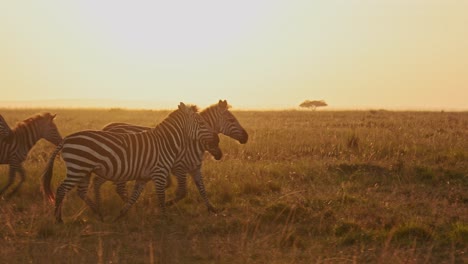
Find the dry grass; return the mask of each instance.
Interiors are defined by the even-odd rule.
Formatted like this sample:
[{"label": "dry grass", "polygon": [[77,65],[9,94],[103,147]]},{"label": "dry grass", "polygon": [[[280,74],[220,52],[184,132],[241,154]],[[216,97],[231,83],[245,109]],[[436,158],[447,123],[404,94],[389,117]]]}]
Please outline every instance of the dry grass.
[{"label": "dry grass", "polygon": [[[162,220],[157,212],[153,185],[149,184],[139,201],[124,219],[115,223],[110,222],[122,205],[111,184],[104,185],[103,203],[105,222],[101,223],[72,191],[64,202],[64,225],[54,224],[53,206],[43,201],[39,186],[40,176],[53,146],[41,141],[32,151],[24,165],[29,176],[18,195],[7,201],[0,201],[0,263],[97,263],[364,263],[467,263],[468,236],[468,113],[363,111],[357,112],[309,112],[305,111],[251,112],[234,112],[251,136],[247,145],[240,145],[224,136],[220,140],[225,156],[220,163],[207,157],[203,169],[207,191],[214,205],[225,210],[216,215],[207,212],[193,184],[189,182],[189,196],[175,206],[168,209],[168,217]],[[167,115],[167,111],[85,110],[60,110],[52,111],[58,113],[57,124],[63,136],[84,129],[99,129],[107,123],[115,121],[153,126]],[[0,111],[10,125],[41,110],[4,110]],[[54,187],[63,180],[65,171],[61,161],[57,160],[53,178]],[[6,182],[7,166],[0,166],[0,185]],[[174,196],[174,186],[167,191],[167,196]]]}]

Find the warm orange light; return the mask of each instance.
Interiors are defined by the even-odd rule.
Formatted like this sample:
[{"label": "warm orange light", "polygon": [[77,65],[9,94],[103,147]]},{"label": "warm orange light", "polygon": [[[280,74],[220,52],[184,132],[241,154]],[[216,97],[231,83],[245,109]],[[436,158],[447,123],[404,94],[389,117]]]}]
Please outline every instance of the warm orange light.
[{"label": "warm orange light", "polygon": [[262,1],[78,1],[73,3],[57,2],[36,2],[25,5],[12,0],[4,4],[0,12],[0,73],[1,100],[97,99],[121,106],[123,101],[154,102],[156,109],[184,101],[206,106],[220,99],[227,99],[238,108],[293,108],[306,99],[325,99],[331,107],[368,108],[468,109],[468,77],[466,73],[468,37],[468,2],[464,1],[344,1]]}]

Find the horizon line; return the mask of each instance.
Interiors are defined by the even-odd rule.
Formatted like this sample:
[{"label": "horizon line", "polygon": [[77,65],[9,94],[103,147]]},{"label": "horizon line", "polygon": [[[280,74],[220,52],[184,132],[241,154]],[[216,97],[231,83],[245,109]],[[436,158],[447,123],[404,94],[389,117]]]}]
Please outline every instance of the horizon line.
[{"label": "horizon line", "polygon": [[[42,109],[46,108],[55,109],[94,109],[111,110],[115,109],[128,110],[171,110],[175,108],[170,101],[131,100],[105,99],[46,99],[42,100],[4,100],[0,101],[0,109]],[[460,112],[467,112],[468,108],[454,107],[433,107],[411,106],[395,106],[391,107],[385,106],[331,106],[319,107],[315,110],[306,109],[298,105],[296,106],[284,106],[242,107],[234,106],[232,110],[253,111],[290,111],[294,110],[303,111],[368,111],[372,110],[383,111],[420,111],[437,112],[441,111]],[[160,107],[154,107],[151,105],[160,105]],[[140,106],[135,106],[135,104],[140,104]],[[100,104],[95,103],[100,101]]]}]

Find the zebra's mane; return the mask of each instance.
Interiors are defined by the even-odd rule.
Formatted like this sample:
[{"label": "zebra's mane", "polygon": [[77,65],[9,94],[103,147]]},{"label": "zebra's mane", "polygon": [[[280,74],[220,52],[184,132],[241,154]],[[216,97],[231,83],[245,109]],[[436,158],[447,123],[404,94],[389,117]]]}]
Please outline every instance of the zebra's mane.
[{"label": "zebra's mane", "polygon": [[199,109],[198,110],[198,106],[194,105],[185,105],[190,108],[196,113],[198,113]]},{"label": "zebra's mane", "polygon": [[[209,106],[203,110],[202,109],[202,113],[206,113],[205,112],[217,110],[218,106],[218,103],[214,103],[216,104],[213,104]],[[227,109],[231,108],[232,106],[228,104],[227,107]]]},{"label": "zebra's mane", "polygon": [[[170,113],[169,114],[163,121],[156,126],[157,127],[166,122],[167,122],[173,118],[174,116],[179,114],[180,112],[180,110],[178,109]],[[198,107],[195,105],[186,105],[187,107],[193,109],[191,110],[197,113],[198,111]]]},{"label": "zebra's mane", "polygon": [[23,127],[27,127],[30,124],[40,119],[49,118],[53,117],[52,116],[50,113],[46,112],[47,113],[43,113],[37,114],[22,121],[18,122],[14,128],[12,130],[17,131],[15,130],[19,129]]},{"label": "zebra's mane", "polygon": [[5,126],[9,128],[9,127],[6,121],[3,117],[4,116],[0,115],[0,124],[1,126]]}]

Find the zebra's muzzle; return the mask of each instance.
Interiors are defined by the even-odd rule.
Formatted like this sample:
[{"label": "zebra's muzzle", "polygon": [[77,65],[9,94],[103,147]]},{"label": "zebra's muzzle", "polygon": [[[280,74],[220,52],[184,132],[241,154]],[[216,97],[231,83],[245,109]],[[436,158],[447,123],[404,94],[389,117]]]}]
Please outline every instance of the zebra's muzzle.
[{"label": "zebra's muzzle", "polygon": [[215,160],[219,160],[221,159],[223,155],[221,149],[217,146],[210,146],[212,147],[208,147],[207,150],[215,159]]},{"label": "zebra's muzzle", "polygon": [[240,136],[236,137],[236,139],[240,142],[238,143],[245,144],[246,144],[248,140],[248,133],[245,131],[243,131]]}]

